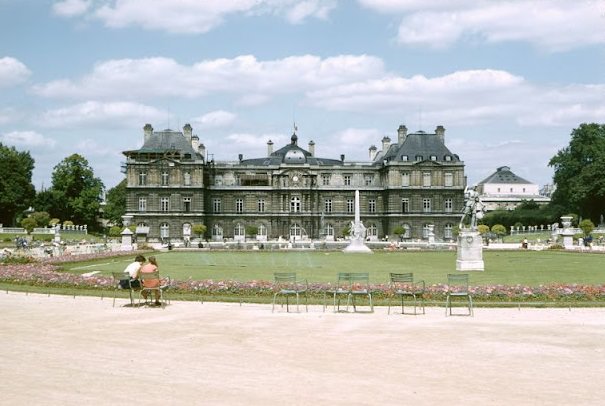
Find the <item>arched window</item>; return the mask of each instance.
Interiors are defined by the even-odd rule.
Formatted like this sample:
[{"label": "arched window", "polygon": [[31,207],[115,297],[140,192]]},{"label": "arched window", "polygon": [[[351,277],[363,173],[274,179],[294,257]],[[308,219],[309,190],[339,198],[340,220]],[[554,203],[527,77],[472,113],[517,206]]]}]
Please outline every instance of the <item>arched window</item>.
[{"label": "arched window", "polygon": [[241,223],[237,223],[234,229],[234,236],[245,236],[245,228]]},{"label": "arched window", "polygon": [[372,237],[377,237],[378,231],[377,226],[373,223],[371,223],[367,229],[367,236]]},{"label": "arched window", "polygon": [[160,237],[163,238],[168,238],[170,237],[169,228],[169,224],[167,223],[162,223],[160,226]]},{"label": "arched window", "polygon": [[292,197],[290,203],[290,211],[293,212],[297,213],[301,211],[301,201],[299,197]]},{"label": "arched window", "polygon": [[333,225],[328,223],[325,228],[325,234],[328,236],[334,236],[334,229]]},{"label": "arched window", "polygon": [[265,225],[264,224],[260,224],[258,227],[258,232],[256,233],[260,236],[266,236],[267,234],[267,229]]},{"label": "arched window", "polygon": [[212,235],[215,237],[222,237],[223,233],[223,229],[222,228],[219,224],[215,224],[212,228]]},{"label": "arched window", "polygon": [[302,233],[302,229],[300,225],[296,223],[295,223],[291,225],[290,230],[290,236],[293,237],[300,237]]},{"label": "arched window", "polygon": [[184,223],[183,226],[183,237],[190,236],[192,232],[192,227],[190,223]]}]

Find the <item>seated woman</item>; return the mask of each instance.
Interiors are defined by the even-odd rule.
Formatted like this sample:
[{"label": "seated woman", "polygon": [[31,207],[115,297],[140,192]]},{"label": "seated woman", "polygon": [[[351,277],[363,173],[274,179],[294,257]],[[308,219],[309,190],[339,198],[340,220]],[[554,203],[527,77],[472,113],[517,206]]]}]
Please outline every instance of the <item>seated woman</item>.
[{"label": "seated woman", "polygon": [[[144,288],[150,289],[154,289],[155,305],[161,305],[160,300],[160,279],[144,279],[142,282]],[[151,255],[148,259],[149,262],[141,267],[139,274],[152,273],[158,270],[158,265],[155,257]],[[144,290],[141,293],[145,300],[147,300],[147,295],[148,291]]]}]

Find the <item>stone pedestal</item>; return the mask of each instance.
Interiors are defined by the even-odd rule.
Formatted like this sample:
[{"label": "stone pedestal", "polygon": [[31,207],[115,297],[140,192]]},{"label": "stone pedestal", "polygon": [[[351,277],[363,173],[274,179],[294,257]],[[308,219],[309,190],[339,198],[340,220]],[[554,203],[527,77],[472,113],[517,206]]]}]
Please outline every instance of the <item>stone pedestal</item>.
[{"label": "stone pedestal", "polygon": [[122,231],[121,236],[122,240],[121,241],[121,250],[124,251],[128,251],[133,250],[133,232],[128,228],[126,228]]},{"label": "stone pedestal", "polygon": [[482,238],[480,232],[462,229],[458,237],[457,253],[456,270],[461,271],[484,271],[484,262],[482,256]]},{"label": "stone pedestal", "polygon": [[343,252],[348,253],[368,253],[372,254],[373,253],[371,249],[365,245],[364,241],[360,239],[352,239],[350,243],[347,247],[344,248]]},{"label": "stone pedestal", "polygon": [[559,231],[563,240],[563,245],[565,249],[574,249],[573,240],[574,231],[571,228],[572,216],[561,216],[563,229]]}]

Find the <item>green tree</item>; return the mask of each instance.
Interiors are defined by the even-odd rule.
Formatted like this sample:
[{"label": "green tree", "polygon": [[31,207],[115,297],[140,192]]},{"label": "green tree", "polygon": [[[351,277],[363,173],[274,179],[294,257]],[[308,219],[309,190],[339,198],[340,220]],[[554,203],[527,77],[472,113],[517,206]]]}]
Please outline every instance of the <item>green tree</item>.
[{"label": "green tree", "polygon": [[122,217],[126,212],[127,180],[125,179],[109,190],[106,195],[106,204],[104,210],[104,218],[108,220],[112,223],[118,225],[122,225]]},{"label": "green tree", "polygon": [[245,232],[247,236],[254,237],[258,234],[258,227],[255,225],[249,225],[245,226]]},{"label": "green tree", "polygon": [[605,211],[605,166],[605,124],[585,123],[571,131],[571,140],[568,146],[560,150],[550,161],[548,165],[554,167],[554,175],[553,179],[557,187],[552,197],[552,203],[567,211],[577,213],[596,222]]},{"label": "green tree", "polygon": [[30,216],[25,218],[21,221],[21,225],[27,232],[29,235],[33,230],[34,228],[38,226],[35,219]]},{"label": "green tree", "polygon": [[487,234],[490,230],[489,226],[481,224],[477,226],[477,229],[480,234],[483,235]]},{"label": "green tree", "polygon": [[49,225],[50,220],[50,216],[48,212],[42,211],[38,211],[33,213],[32,212],[31,216],[36,222],[38,227],[45,227]]},{"label": "green tree", "polygon": [[207,229],[207,228],[204,224],[198,223],[192,225],[192,232],[196,235],[198,235],[198,238],[202,238],[202,237],[205,233]]},{"label": "green tree", "polygon": [[35,189],[31,181],[34,165],[34,161],[28,152],[19,152],[13,147],[8,147],[0,143],[0,223],[9,226],[15,225],[18,216],[33,203],[35,195]]},{"label": "green tree", "polygon": [[397,235],[401,237],[401,236],[405,235],[406,231],[406,229],[405,227],[401,225],[397,225],[393,230],[393,234]]},{"label": "green tree", "polygon": [[86,224],[91,229],[98,229],[97,216],[99,212],[103,184],[99,178],[95,177],[92,169],[85,158],[77,154],[73,154],[62,161],[55,167],[52,176],[52,188],[55,194],[55,200],[59,207],[54,207],[61,212],[51,212],[52,216],[68,219],[79,225]]},{"label": "green tree", "polygon": [[594,229],[595,227],[594,223],[591,220],[587,219],[583,219],[579,224],[579,228],[583,230],[584,236],[589,236]]},{"label": "green tree", "polygon": [[491,227],[491,232],[497,235],[498,238],[502,238],[503,236],[507,235],[507,231],[506,227],[501,224],[496,224]]}]

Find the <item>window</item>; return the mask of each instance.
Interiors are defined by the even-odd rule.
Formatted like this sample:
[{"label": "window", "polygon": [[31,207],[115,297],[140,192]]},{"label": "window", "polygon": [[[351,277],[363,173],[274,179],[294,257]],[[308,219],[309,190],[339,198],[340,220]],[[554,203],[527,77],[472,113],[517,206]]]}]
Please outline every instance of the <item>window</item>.
[{"label": "window", "polygon": [[167,171],[163,171],[161,174],[161,185],[164,186],[168,186],[169,182],[169,175]]},{"label": "window", "polygon": [[430,212],[431,212],[431,199],[429,198],[424,198],[423,201],[423,212],[427,213]]},{"label": "window", "polygon": [[452,157],[449,155],[445,155],[444,158],[445,161],[448,162],[452,161]]},{"label": "window", "polygon": [[170,236],[169,229],[169,225],[166,223],[162,223],[160,226],[160,236],[162,239],[169,238]]},{"label": "window", "polygon": [[371,186],[373,183],[373,176],[371,175],[365,175],[364,180],[366,186]]},{"label": "window", "polygon": [[258,212],[265,212],[265,200],[263,199],[258,199]]},{"label": "window", "polygon": [[346,201],[347,207],[347,213],[354,213],[354,199],[347,199],[347,203]]},{"label": "window", "polygon": [[237,213],[242,213],[243,211],[243,199],[236,199],[235,202],[235,209]]},{"label": "window", "polygon": [[401,174],[402,178],[402,187],[409,187],[410,185],[410,174],[407,172],[405,172]]},{"label": "window", "polygon": [[290,203],[290,211],[296,213],[300,212],[301,210],[301,201],[299,197],[292,197]]},{"label": "window", "polygon": [[423,160],[423,156],[421,155],[416,155],[415,160],[417,162],[419,162]]},{"label": "window", "polygon": [[191,184],[191,175],[189,171],[185,171],[183,175],[183,182],[185,186],[190,186]]},{"label": "window", "polygon": [[183,200],[183,211],[186,212],[190,212],[191,210],[191,197],[184,197]]},{"label": "window", "polygon": [[330,183],[330,174],[322,174],[322,184],[325,185],[329,185]]},{"label": "window", "polygon": [[145,186],[146,184],[147,175],[146,172],[142,171],[140,172],[139,173],[139,186]]},{"label": "window", "polygon": [[223,233],[223,229],[222,228],[219,224],[215,224],[212,229],[212,235],[215,237],[222,237]]},{"label": "window", "polygon": [[332,224],[327,224],[325,230],[325,234],[328,236],[334,236],[334,228]]},{"label": "window", "polygon": [[373,223],[371,223],[367,229],[367,236],[372,237],[377,237],[377,226]]},{"label": "window", "polygon": [[446,198],[444,201],[444,211],[450,213],[452,212],[453,208],[453,200],[450,198]]},{"label": "window", "polygon": [[427,223],[428,224],[423,224],[422,233],[422,238],[426,239],[427,238],[429,237],[431,231],[432,225]]},{"label": "window", "polygon": [[332,199],[325,199],[325,212],[327,213],[331,213],[332,211]]},{"label": "window", "polygon": [[430,187],[431,185],[431,173],[429,172],[424,172],[423,175],[423,186],[426,187]]},{"label": "window", "polygon": [[408,155],[403,155],[400,157],[402,162],[403,160],[404,162],[409,160],[409,159]]},{"label": "window", "polygon": [[444,238],[448,239],[452,239],[453,237],[453,225],[449,223],[444,226]]},{"label": "window", "polygon": [[431,155],[430,158],[431,161],[437,161],[437,156],[433,155]]},{"label": "window", "polygon": [[245,228],[241,223],[237,223],[234,229],[234,236],[245,236]]},{"label": "window", "polygon": [[170,208],[169,199],[168,197],[162,197],[160,200],[160,210],[165,212],[169,211]]},{"label": "window", "polygon": [[371,213],[375,213],[376,211],[376,200],[374,199],[369,199],[368,202],[368,211]]},{"label": "window", "polygon": [[221,199],[217,198],[214,198],[213,201],[213,212],[216,213],[220,213],[221,211]]},{"label": "window", "polygon": [[299,237],[303,234],[301,232],[302,230],[302,229],[300,225],[296,223],[294,223],[290,228],[290,236],[293,237]]},{"label": "window", "polygon": [[147,199],[144,197],[140,197],[139,200],[138,207],[140,212],[145,212],[147,208]]},{"label": "window", "polygon": [[447,187],[452,187],[453,185],[453,174],[450,172],[446,172],[444,175],[444,186]]},{"label": "window", "polygon": [[350,186],[351,184],[351,175],[344,175],[344,185],[346,186]]},{"label": "window", "polygon": [[409,203],[409,198],[402,198],[401,203],[401,209],[402,213],[409,213],[410,211]]},{"label": "window", "polygon": [[258,227],[258,230],[257,235],[262,236],[266,236],[267,234],[267,228],[264,224],[260,224]]}]

